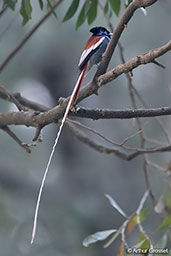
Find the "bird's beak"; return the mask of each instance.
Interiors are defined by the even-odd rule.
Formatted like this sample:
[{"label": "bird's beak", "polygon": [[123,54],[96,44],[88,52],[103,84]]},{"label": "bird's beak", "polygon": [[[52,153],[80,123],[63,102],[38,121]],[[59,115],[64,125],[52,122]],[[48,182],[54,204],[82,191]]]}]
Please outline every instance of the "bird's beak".
[{"label": "bird's beak", "polygon": [[113,33],[110,33],[110,37],[112,37]]}]

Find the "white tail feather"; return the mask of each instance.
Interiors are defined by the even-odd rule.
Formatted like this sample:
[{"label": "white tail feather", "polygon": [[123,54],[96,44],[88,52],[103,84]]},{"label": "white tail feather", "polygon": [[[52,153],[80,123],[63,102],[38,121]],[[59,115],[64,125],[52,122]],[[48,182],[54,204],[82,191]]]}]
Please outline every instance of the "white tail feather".
[{"label": "white tail feather", "polygon": [[68,114],[73,102],[73,100],[77,91],[77,89],[80,85],[80,81],[83,77],[82,76],[84,72],[84,69],[80,74],[78,78],[77,82],[74,88],[68,103],[62,120],[60,125],[59,128],[54,144],[49,158],[48,161],[44,174],[42,180],[38,195],[35,211],[34,216],[33,226],[32,233],[31,244],[33,244],[35,238],[37,226],[38,213],[40,204],[41,197],[44,185],[49,168],[50,165],[52,160],[53,155],[55,151],[55,149],[57,145],[63,127],[66,119],[68,115]]}]

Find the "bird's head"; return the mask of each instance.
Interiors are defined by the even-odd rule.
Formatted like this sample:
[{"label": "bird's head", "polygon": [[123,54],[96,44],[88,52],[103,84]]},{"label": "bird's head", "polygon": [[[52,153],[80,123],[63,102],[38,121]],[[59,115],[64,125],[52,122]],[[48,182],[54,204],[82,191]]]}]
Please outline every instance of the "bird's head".
[{"label": "bird's head", "polygon": [[93,35],[94,36],[106,36],[111,37],[112,35],[113,34],[109,32],[106,28],[99,26],[97,27],[95,27],[90,30],[91,33],[92,31]]}]

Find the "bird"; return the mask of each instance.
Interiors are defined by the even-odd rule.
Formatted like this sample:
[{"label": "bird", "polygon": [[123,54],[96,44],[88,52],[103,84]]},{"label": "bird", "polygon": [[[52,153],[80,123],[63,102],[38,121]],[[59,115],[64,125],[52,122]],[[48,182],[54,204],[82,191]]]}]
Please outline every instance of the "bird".
[{"label": "bird", "polygon": [[89,71],[92,67],[93,65],[97,65],[98,66],[101,61],[103,54],[104,53],[111,38],[112,34],[106,28],[99,26],[100,27],[95,27],[89,30],[92,34],[92,35],[88,40],[85,45],[84,49],[81,55],[78,66],[80,71],[80,75],[78,79],[75,87],[77,87],[76,93],[74,96],[72,103],[73,105],[75,104],[78,97],[79,90],[81,86],[83,80],[85,76]]},{"label": "bird", "polygon": [[42,193],[44,185],[49,168],[56,147],[63,127],[68,115],[71,108],[76,104],[78,97],[81,85],[85,76],[89,71],[92,67],[93,65],[97,65],[98,66],[102,59],[102,57],[104,53],[111,38],[112,34],[105,28],[101,26],[96,26],[98,27],[94,27],[89,31],[93,34],[91,36],[86,43],[80,58],[78,66],[80,73],[69,100],[57,133],[55,141],[51,152],[48,160],[39,191],[35,210],[33,225],[32,233],[31,244],[34,242],[35,234],[36,234],[37,222],[39,207]]},{"label": "bird", "polygon": [[78,98],[79,93],[82,82],[85,76],[89,71],[92,67],[94,65],[99,65],[102,59],[102,57],[104,53],[111,38],[112,34],[105,28],[101,26],[97,26],[89,30],[92,34],[92,35],[88,40],[86,43],[81,55],[80,58],[78,66],[80,73],[78,78],[71,95],[65,111],[57,134],[56,141],[58,142],[62,129],[67,117],[70,110],[75,104]]}]

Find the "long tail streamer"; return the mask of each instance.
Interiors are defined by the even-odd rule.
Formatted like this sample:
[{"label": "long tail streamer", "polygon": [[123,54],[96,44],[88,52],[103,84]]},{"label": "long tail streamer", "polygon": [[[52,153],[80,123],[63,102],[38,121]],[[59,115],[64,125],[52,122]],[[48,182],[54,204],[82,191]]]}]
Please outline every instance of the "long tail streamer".
[{"label": "long tail streamer", "polygon": [[60,125],[59,128],[54,144],[49,158],[47,164],[42,180],[38,195],[37,200],[34,216],[33,226],[32,233],[31,244],[33,244],[35,238],[37,226],[38,214],[40,203],[41,198],[43,189],[48,171],[52,160],[53,154],[54,156],[55,149],[57,145],[63,127],[67,117],[70,109],[75,103],[78,97],[78,94],[87,68],[87,63],[84,68],[80,74],[78,78],[77,82],[74,88],[68,103],[62,120]]}]

